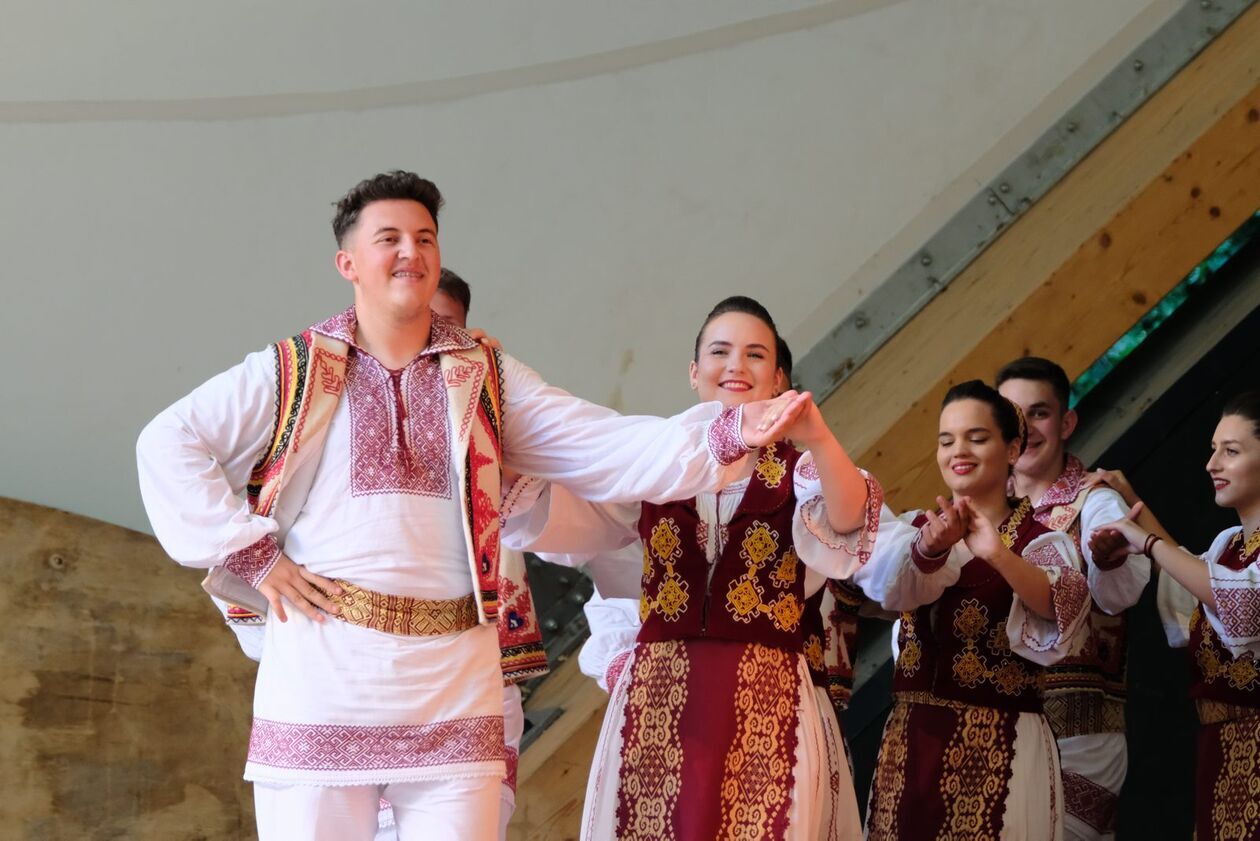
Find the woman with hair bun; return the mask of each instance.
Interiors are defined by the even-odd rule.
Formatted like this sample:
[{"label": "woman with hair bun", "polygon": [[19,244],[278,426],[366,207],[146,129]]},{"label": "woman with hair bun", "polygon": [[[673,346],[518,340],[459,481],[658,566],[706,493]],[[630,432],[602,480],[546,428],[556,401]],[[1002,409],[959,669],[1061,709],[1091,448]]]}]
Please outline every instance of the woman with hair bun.
[{"label": "woman with hair bun", "polygon": [[937,497],[938,511],[912,511],[900,518],[913,529],[881,528],[863,590],[886,609],[901,612],[893,707],[882,742],[867,815],[868,839],[1062,839],[1063,798],[1055,739],[1042,712],[1041,671],[1076,648],[1089,606],[1087,583],[1078,568],[1073,540],[1036,523],[1028,500],[1007,498],[1007,478],[1025,443],[1019,411],[993,388],[975,379],[952,387],[944,399],[938,431],[937,463],[953,500]]},{"label": "woman with hair bun", "polygon": [[1170,643],[1191,648],[1192,694],[1202,723],[1198,735],[1196,773],[1196,836],[1199,841],[1257,841],[1260,837],[1260,391],[1247,391],[1227,402],[1215,431],[1206,468],[1213,482],[1216,505],[1235,510],[1241,524],[1219,533],[1206,553],[1197,557],[1135,522],[1144,504],[1138,502],[1127,518],[1095,530],[1090,545],[1096,558],[1143,553],[1161,569],[1159,601]]},{"label": "woman with hair bun", "polygon": [[[806,611],[827,578],[849,578],[866,563],[878,524],[883,496],[876,482],[854,466],[811,400],[783,439],[760,449],[745,477],[717,493],[624,506],[590,504],[554,485],[541,487],[527,479],[509,489],[504,542],[557,561],[610,553],[640,540],[644,549],[631,563],[642,573],[638,641],[610,678],[610,698],[585,797],[582,838],[591,841],[737,838],[812,841],[861,837],[851,780],[840,751],[831,703],[813,685],[809,659],[822,660],[821,644],[805,645]],[[688,376],[699,400],[734,406],[772,397],[788,388],[777,330],[768,312],[751,298],[735,297],[719,302],[701,326]]]}]

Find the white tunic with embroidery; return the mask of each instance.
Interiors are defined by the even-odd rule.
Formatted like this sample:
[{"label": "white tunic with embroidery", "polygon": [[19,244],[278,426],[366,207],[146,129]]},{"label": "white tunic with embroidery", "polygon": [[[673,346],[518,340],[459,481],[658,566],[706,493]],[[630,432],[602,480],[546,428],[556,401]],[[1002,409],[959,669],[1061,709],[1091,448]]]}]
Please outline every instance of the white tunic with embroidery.
[{"label": "white tunic with embroidery", "polygon": [[[141,490],[155,533],[169,554],[183,565],[205,568],[222,564],[253,585],[267,574],[282,548],[289,558],[316,573],[389,594],[436,599],[467,596],[474,586],[454,457],[462,434],[448,419],[448,386],[440,375],[439,354],[475,347],[467,333],[435,315],[429,347],[399,372],[391,372],[354,344],[354,308],[313,328],[351,345],[344,393],[329,426],[321,458],[307,461],[309,492],[303,500],[283,496],[274,518],[253,515],[240,495],[276,424],[276,377],[271,350],[256,352],[161,413],[140,435],[138,454]],[[259,782],[352,785],[504,774],[504,739],[498,637],[493,623],[442,636],[401,637],[329,619],[318,624],[290,607],[286,623],[269,617],[255,694],[254,723],[245,778]],[[565,482],[581,493],[602,500],[671,499],[722,486],[744,466],[739,415],[710,402],[673,418],[625,417],[546,385],[531,369],[505,355],[503,362],[504,466],[519,472]]]}]

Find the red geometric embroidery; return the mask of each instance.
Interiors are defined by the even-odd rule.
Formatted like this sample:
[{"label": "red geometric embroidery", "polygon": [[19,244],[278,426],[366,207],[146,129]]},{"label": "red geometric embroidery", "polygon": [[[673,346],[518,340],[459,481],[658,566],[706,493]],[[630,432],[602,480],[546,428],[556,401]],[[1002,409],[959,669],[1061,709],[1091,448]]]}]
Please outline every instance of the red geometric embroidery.
[{"label": "red geometric embroidery", "polygon": [[743,406],[726,408],[709,426],[707,437],[708,447],[712,456],[720,465],[730,465],[747,455],[751,451],[745,444],[741,434]]},{"label": "red geometric embroidery", "polygon": [[1249,588],[1219,588],[1214,586],[1213,590],[1217,605],[1217,613],[1227,635],[1234,639],[1246,639],[1260,636],[1260,591]]},{"label": "red geometric embroidery", "polygon": [[256,587],[270,572],[282,553],[278,543],[272,535],[267,535],[249,546],[228,555],[225,559],[223,565],[228,571],[240,578],[252,587]]},{"label": "red geometric embroidery", "polygon": [[449,428],[447,394],[437,356],[425,355],[414,360],[399,374],[394,376],[373,358],[364,354],[352,354],[347,368],[346,383],[351,419],[351,494],[356,497],[384,493],[411,494],[450,499],[452,494]]},{"label": "red geometric embroidery", "polygon": [[[1071,627],[1081,616],[1090,598],[1087,580],[1084,575],[1066,565],[1062,555],[1052,546],[1047,544],[1032,550],[1026,550],[1021,554],[1025,560],[1039,567],[1059,569],[1059,576],[1051,585],[1052,603],[1054,607],[1058,638],[1060,642],[1065,639]],[[1025,632],[1022,636],[1025,643],[1035,650],[1044,649]]]},{"label": "red geometric embroidery", "polygon": [[1106,788],[1077,773],[1063,770],[1063,785],[1066,812],[1082,821],[1101,834],[1115,832],[1118,803],[1118,797]]},{"label": "red geometric embroidery", "polygon": [[519,751],[515,748],[509,747],[505,747],[505,757],[506,771],[503,782],[506,787],[507,787],[515,794],[517,786],[517,780],[519,764]]},{"label": "red geometric embroidery", "polygon": [[326,771],[375,770],[430,767],[451,764],[503,760],[505,747],[502,716],[486,716],[420,725],[366,726],[322,724],[293,724],[255,718],[251,734],[248,758],[250,762],[285,769]]}]

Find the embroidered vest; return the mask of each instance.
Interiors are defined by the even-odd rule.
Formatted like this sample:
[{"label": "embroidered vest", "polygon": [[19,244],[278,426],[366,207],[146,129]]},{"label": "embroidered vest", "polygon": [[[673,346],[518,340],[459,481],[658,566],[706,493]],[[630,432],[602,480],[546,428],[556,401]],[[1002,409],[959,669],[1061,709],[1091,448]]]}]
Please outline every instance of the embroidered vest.
[{"label": "embroidered vest", "polygon": [[[899,641],[900,656],[897,660],[893,685],[894,692],[912,696],[921,693],[968,704],[1022,712],[1041,712],[1042,668],[1011,651],[1005,626],[1015,594],[995,568],[977,557],[963,565],[958,582],[947,588],[936,602],[902,614]],[[1033,518],[1030,512],[1018,520],[1018,509],[1003,525],[1016,527],[1011,549],[1018,554],[1035,538],[1050,532]],[[923,513],[913,523],[918,528],[927,520]]]},{"label": "embroidered vest", "polygon": [[[522,559],[511,553],[508,563],[500,564],[499,523],[503,421],[502,362],[500,352],[477,347],[440,354],[440,366],[449,397],[449,419],[456,447],[466,444],[466,456],[458,472],[463,500],[465,538],[469,549],[479,614],[483,623],[497,623],[505,682],[513,683],[547,673],[548,665]],[[265,517],[274,513],[294,461],[304,454],[317,457],[344,387],[349,348],[346,343],[310,330],[273,344],[277,370],[276,424],[271,443],[252,471],[246,494],[252,511]],[[263,621],[246,609],[233,606],[228,611],[229,622]]]},{"label": "embroidered vest", "polygon": [[792,546],[792,526],[795,509],[793,470],[801,454],[784,441],[764,447],[742,499],[725,531],[728,536],[711,572],[702,541],[708,539],[693,499],[660,504],[643,504],[638,528],[645,550],[640,616],[643,622],[638,638],[641,643],[706,637],[758,643],[793,652],[802,652],[802,617],[804,610],[804,569]]},{"label": "embroidered vest", "polygon": [[[1190,696],[1203,701],[1212,701],[1227,705],[1260,708],[1260,661],[1249,651],[1236,658],[1224,644],[1204,613],[1202,604],[1197,604],[1192,614],[1188,647],[1192,662],[1192,679]],[[1256,560],[1255,556],[1245,556],[1241,540],[1236,537],[1227,547],[1217,563],[1231,570],[1241,570]]]}]

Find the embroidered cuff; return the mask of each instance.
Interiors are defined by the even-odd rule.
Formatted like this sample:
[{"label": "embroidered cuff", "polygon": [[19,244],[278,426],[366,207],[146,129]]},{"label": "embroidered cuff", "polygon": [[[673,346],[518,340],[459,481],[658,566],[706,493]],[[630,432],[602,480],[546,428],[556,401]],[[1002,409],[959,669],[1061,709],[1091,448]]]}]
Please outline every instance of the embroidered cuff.
[{"label": "embroidered cuff", "polygon": [[627,651],[618,655],[612,660],[607,668],[605,675],[605,683],[610,696],[614,689],[625,667],[631,652]]},{"label": "embroidered cuff", "polygon": [[1087,580],[1083,574],[1065,564],[1059,552],[1051,546],[1043,545],[1023,553],[1024,560],[1042,569],[1050,579],[1054,632],[1052,636],[1044,632],[1038,633],[1033,624],[1039,621],[1044,625],[1048,620],[1038,620],[1031,611],[1027,611],[1020,638],[1031,651],[1045,652],[1067,645],[1088,616],[1090,596]]},{"label": "embroidered cuff", "polygon": [[915,566],[921,573],[932,574],[943,568],[949,557],[950,549],[948,548],[939,555],[928,555],[921,549],[921,540],[922,532],[920,531],[911,542],[910,551],[910,557]]},{"label": "embroidered cuff", "polygon": [[741,432],[743,412],[743,406],[728,407],[710,424],[707,435],[708,448],[714,459],[724,466],[735,463],[756,448],[749,448],[744,442]]},{"label": "embroidered cuff", "polygon": [[222,565],[230,572],[240,578],[252,587],[257,588],[260,582],[269,574],[283,552],[272,535],[267,535],[249,546],[227,556]]},{"label": "embroidered cuff", "polygon": [[862,474],[867,488],[867,498],[862,525],[853,531],[841,534],[835,531],[826,517],[824,496],[818,494],[801,504],[800,513],[802,522],[806,530],[827,548],[846,552],[864,564],[869,560],[876,539],[883,502],[883,490],[875,477],[863,470]]}]

